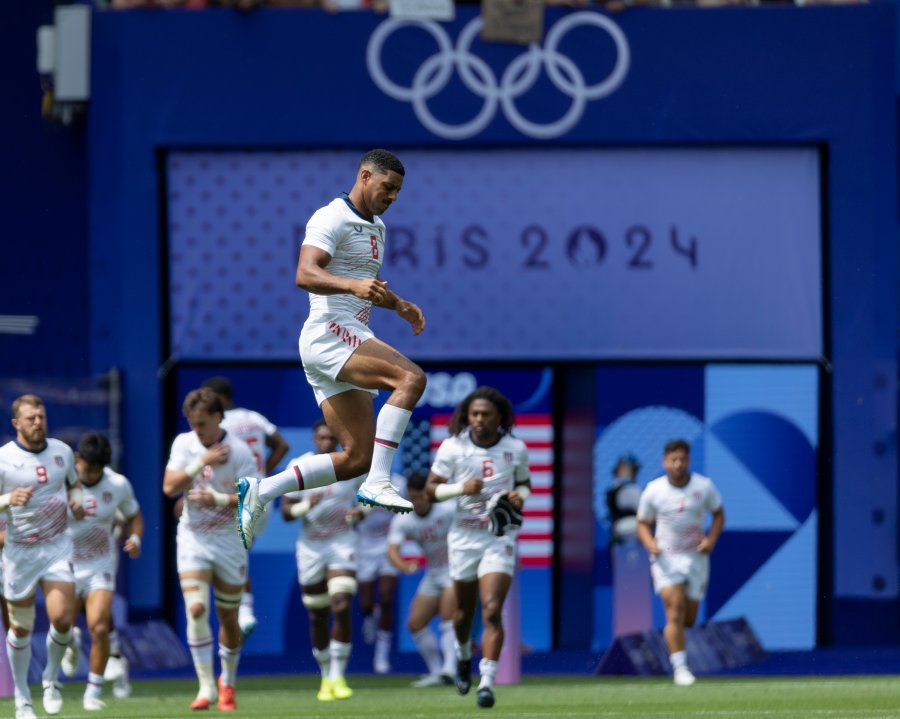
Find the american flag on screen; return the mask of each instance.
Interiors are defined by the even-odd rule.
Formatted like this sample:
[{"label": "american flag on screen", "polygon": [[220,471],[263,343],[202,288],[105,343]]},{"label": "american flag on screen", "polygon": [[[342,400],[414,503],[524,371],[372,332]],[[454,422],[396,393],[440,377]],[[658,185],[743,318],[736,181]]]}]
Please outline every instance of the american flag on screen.
[{"label": "american flag on screen", "polygon": [[[516,425],[513,431],[514,435],[525,442],[528,450],[532,492],[525,506],[523,526],[519,533],[519,553],[521,565],[525,567],[548,567],[552,565],[553,549],[553,428],[550,414],[533,413],[516,414]],[[403,454],[404,472],[420,471],[427,472],[435,452],[440,444],[448,436],[447,427],[451,414],[436,414],[429,419],[412,422],[403,442]],[[403,546],[403,554],[409,556],[418,555],[414,544]]]}]

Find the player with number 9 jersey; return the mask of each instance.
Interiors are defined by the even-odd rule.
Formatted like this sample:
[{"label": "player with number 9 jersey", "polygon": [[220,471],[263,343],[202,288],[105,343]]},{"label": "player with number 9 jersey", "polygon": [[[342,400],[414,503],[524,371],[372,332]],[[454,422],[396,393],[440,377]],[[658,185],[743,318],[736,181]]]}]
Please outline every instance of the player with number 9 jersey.
[{"label": "player with number 9 jersey", "polygon": [[[10,505],[7,510],[9,518],[6,541],[3,553],[7,568],[4,592],[8,599],[19,599],[33,593],[42,568],[62,559],[72,560],[72,542],[66,535],[68,505],[67,488],[77,483],[73,451],[64,442],[50,437],[41,451],[31,451],[13,440],[0,448],[0,493],[7,494],[20,487],[33,490],[26,505]],[[28,579],[22,576],[23,562],[28,564]],[[16,571],[9,571],[11,562],[16,565]]]}]

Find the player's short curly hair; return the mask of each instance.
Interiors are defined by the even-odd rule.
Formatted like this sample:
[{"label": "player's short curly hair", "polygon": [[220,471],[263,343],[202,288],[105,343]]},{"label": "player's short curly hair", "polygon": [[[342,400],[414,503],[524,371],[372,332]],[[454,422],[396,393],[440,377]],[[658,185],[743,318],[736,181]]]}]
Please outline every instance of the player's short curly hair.
[{"label": "player's short curly hair", "polygon": [[470,405],[474,400],[483,399],[493,403],[501,415],[500,427],[506,434],[510,432],[515,423],[515,419],[512,404],[508,398],[495,388],[487,386],[481,386],[470,393],[455,409],[448,425],[449,433],[454,436],[458,435],[468,427],[468,413]]},{"label": "player's short curly hair", "polygon": [[690,455],[690,445],[686,440],[678,438],[680,439],[674,439],[667,442],[664,448],[664,455],[679,451],[683,451]]},{"label": "player's short curly hair", "polygon": [[405,176],[405,169],[402,163],[396,155],[384,149],[374,149],[367,152],[360,161],[359,168],[367,166],[372,168],[379,172],[384,173],[390,171],[395,172],[401,176]]}]

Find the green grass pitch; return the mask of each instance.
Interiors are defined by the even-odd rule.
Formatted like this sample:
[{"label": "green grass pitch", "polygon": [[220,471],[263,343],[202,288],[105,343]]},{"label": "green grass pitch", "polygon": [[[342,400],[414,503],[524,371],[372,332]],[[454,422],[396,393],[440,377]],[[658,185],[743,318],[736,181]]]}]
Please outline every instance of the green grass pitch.
[{"label": "green grass pitch", "polygon": [[[321,703],[315,700],[316,680],[310,675],[297,676],[247,677],[238,680],[238,708],[233,717],[312,719],[324,718],[453,719],[477,715],[559,719],[639,717],[651,718],[696,717],[700,719],[753,718],[814,719],[818,717],[841,719],[881,719],[900,717],[900,677],[761,678],[702,678],[691,688],[676,687],[667,679],[528,676],[519,685],[496,688],[497,705],[492,709],[479,709],[475,703],[475,691],[461,698],[452,687],[413,689],[408,686],[412,676],[348,677],[355,696],[347,700]],[[195,681],[146,680],[133,682],[134,694],[129,700],[115,700],[106,687],[107,710],[100,712],[85,712],[80,704],[84,684],[68,681],[63,688],[65,703],[60,717],[92,717],[96,719],[202,717],[210,714],[187,709],[197,690]],[[0,716],[14,716],[12,699],[0,700]],[[33,690],[37,715],[44,715],[37,686]]]}]

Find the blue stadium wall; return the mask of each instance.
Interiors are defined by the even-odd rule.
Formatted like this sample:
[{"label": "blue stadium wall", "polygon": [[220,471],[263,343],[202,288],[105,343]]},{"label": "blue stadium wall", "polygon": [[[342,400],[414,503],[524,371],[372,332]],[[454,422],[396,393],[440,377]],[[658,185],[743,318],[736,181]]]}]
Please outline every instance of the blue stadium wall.
[{"label": "blue stadium wall", "polygon": [[[96,13],[93,30],[92,93],[88,132],[89,317],[86,371],[124,368],[126,470],[134,481],[152,530],[164,526],[159,485],[174,419],[164,415],[164,368],[170,359],[164,172],[167,151],[406,148],[518,149],[760,147],[815,147],[822,161],[823,319],[820,357],[802,357],[823,367],[819,517],[822,535],[819,589],[829,597],[820,607],[820,640],[846,643],[894,641],[900,637],[894,610],[897,598],[896,339],[896,140],[894,7],[888,3],[862,7],[631,11],[613,19],[629,44],[630,64],[627,78],[606,97],[587,101],[571,125],[555,136],[531,137],[499,105],[485,123],[457,141],[424,126],[410,103],[391,97],[377,87],[366,68],[365,49],[384,19],[366,14],[332,16],[316,12]],[[164,542],[150,530],[141,572],[129,576],[129,598],[134,609],[152,614],[163,605],[164,588],[142,578],[163,576]],[[445,123],[465,123],[480,113],[481,104],[456,81],[433,107]],[[521,107],[527,116],[549,122],[566,114],[569,101],[544,81]],[[487,51],[485,61],[499,79],[510,61],[509,47]],[[455,39],[476,12],[462,7],[457,20],[442,27]],[[399,37],[391,60],[402,64],[419,47]],[[547,11],[548,30],[574,13]],[[48,222],[45,233],[63,236],[67,222]],[[576,610],[589,617],[593,610],[590,594]],[[555,361],[569,360],[565,344],[558,346]],[[575,59],[593,80],[584,52]],[[73,281],[71,297],[88,289]],[[28,368],[5,364],[11,372],[28,373]],[[72,177],[81,178],[76,156]],[[85,371],[50,367],[47,372]],[[67,266],[82,269],[74,256]],[[54,308],[63,300],[52,292]]]}]

